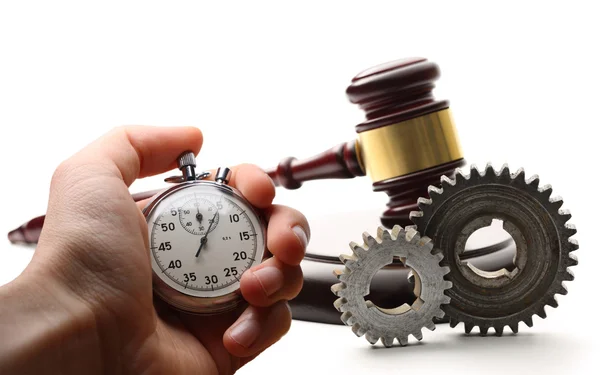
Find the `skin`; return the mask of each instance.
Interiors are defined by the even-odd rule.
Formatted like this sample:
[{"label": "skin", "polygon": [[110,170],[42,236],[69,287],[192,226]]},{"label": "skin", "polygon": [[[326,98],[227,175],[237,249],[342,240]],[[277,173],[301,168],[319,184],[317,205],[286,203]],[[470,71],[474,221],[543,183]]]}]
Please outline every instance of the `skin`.
[{"label": "skin", "polygon": [[302,273],[299,265],[310,237],[310,230],[305,217],[293,208],[272,204],[276,189],[268,176],[255,165],[240,165],[233,168],[230,182],[268,219],[267,246],[273,257],[245,272],[241,279],[241,292],[248,304],[237,311],[216,316],[194,316],[179,312],[153,296],[146,222],[140,210],[147,202],[134,203],[127,187],[137,179],[162,173],[176,168],[175,159],[184,150],[200,151],[203,139],[200,131],[192,127],[171,128],[132,126],[114,129],[59,165],[53,176],[45,225],[32,261],[20,276],[0,290],[0,374],[56,373],[70,374],[232,374],[282,337],[290,328],[291,316],[287,302],[298,294],[302,285]]}]

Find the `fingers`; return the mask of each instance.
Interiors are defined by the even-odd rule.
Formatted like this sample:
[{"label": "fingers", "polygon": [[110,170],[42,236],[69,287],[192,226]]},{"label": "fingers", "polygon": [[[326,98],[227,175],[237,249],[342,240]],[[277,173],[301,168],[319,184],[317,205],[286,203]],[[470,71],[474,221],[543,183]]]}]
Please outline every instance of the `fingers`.
[{"label": "fingers", "polygon": [[303,282],[303,277],[301,267],[297,265],[295,266],[286,265],[276,258],[270,258],[259,265],[250,269],[243,273],[240,284],[240,289],[244,299],[253,305],[264,307],[271,305],[276,302],[282,300],[290,300],[296,297],[302,288]]},{"label": "fingers", "polygon": [[261,352],[276,342],[288,332],[291,324],[291,312],[286,302],[282,301],[268,307],[263,307],[249,306],[241,315],[237,320],[223,335],[223,343],[225,347],[233,356],[240,357],[249,357]]},{"label": "fingers", "polygon": [[269,219],[267,237],[267,246],[269,250],[273,255],[284,263],[290,265],[299,265],[303,258],[310,238],[310,230],[308,222],[304,215],[300,212],[292,208],[279,205],[274,205],[268,210]]},{"label": "fingers", "polygon": [[201,131],[193,127],[163,127],[141,126],[127,126],[114,129],[80,151],[67,162],[80,165],[109,167],[110,171],[117,177],[122,178],[126,185],[129,185],[138,178],[159,174],[167,171],[176,168],[176,159],[182,152],[189,150],[197,154],[201,147],[203,140]]},{"label": "fingers", "polygon": [[[257,166],[250,164],[242,164],[231,168],[231,173],[229,177],[229,185],[234,187],[239,190],[246,199],[254,206],[258,208],[266,208],[270,206],[275,196],[275,187],[269,176],[261,169]],[[214,179],[215,172],[211,173],[211,179]]]}]

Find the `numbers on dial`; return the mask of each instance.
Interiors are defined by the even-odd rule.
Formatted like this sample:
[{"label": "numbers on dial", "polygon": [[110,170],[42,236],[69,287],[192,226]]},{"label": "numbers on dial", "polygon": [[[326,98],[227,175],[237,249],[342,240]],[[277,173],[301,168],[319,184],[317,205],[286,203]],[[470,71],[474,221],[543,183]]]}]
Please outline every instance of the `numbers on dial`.
[{"label": "numbers on dial", "polygon": [[[150,243],[156,275],[170,286],[184,294],[212,297],[225,294],[238,288],[241,275],[262,258],[264,250],[264,239],[260,220],[246,203],[234,197],[194,189],[185,190],[164,200],[162,207],[158,206],[148,219],[149,223]],[[204,238],[204,244],[198,252]],[[214,222],[209,221],[214,218]]]},{"label": "numbers on dial", "polygon": [[247,258],[247,254],[245,251],[241,251],[239,252],[234,252],[233,255],[235,261],[242,260],[248,259]]},{"label": "numbers on dial", "polygon": [[229,268],[224,268],[225,276],[226,277],[234,276],[234,277],[238,275],[238,272],[236,267],[231,267]]},{"label": "numbers on dial", "polygon": [[223,206],[222,202],[218,201],[214,203],[205,198],[196,196],[186,202],[178,209],[180,225],[189,233],[202,236],[206,235],[207,231],[210,232],[214,231],[218,224],[219,220],[219,211]]}]

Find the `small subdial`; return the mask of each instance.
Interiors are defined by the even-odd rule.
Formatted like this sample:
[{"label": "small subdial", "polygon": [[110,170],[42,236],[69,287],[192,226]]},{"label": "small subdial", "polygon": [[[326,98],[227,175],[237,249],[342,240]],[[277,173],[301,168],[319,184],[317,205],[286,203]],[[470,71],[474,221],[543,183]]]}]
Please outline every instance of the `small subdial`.
[{"label": "small subdial", "polygon": [[196,235],[204,235],[208,232],[212,232],[217,226],[219,221],[219,215],[217,207],[213,203],[206,199],[198,197],[200,198],[194,198],[186,202],[183,206],[179,208],[179,219],[183,228],[190,233]]}]

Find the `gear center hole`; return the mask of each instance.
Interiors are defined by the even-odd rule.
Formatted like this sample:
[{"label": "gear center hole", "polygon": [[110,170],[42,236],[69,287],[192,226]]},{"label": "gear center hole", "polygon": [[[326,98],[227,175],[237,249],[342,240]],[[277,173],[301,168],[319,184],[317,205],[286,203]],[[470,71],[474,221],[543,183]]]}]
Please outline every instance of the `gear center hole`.
[{"label": "gear center hole", "polygon": [[[461,256],[462,262],[474,272],[480,276],[487,278],[496,278],[502,276],[513,277],[518,270],[516,266],[517,247],[514,239],[509,232],[504,229],[504,221],[501,219],[494,218],[490,225],[478,229],[469,236],[466,242],[464,251]],[[505,258],[509,257],[513,261],[503,267],[499,268],[492,265],[499,263],[477,259],[467,260],[469,255],[473,255],[477,252],[483,252],[487,249],[491,250],[498,246],[502,246],[502,250],[496,250],[495,256]]]},{"label": "gear center hole", "polygon": [[[395,315],[402,314],[412,309],[418,311],[424,302],[420,297],[421,289],[421,281],[417,273],[410,268],[406,267],[401,268],[406,260],[402,258],[394,257],[394,264],[380,269],[372,278],[369,290],[384,290],[389,291],[389,286],[393,284],[393,290],[388,293],[371,295],[371,293],[364,297],[366,303],[368,307],[375,307],[386,314]],[[405,281],[400,280],[394,283],[394,279],[400,278],[406,278]],[[385,284],[385,288],[381,287]]]}]

